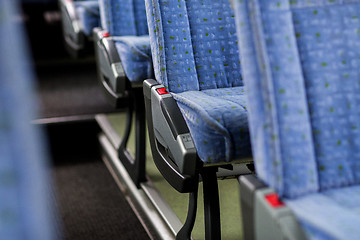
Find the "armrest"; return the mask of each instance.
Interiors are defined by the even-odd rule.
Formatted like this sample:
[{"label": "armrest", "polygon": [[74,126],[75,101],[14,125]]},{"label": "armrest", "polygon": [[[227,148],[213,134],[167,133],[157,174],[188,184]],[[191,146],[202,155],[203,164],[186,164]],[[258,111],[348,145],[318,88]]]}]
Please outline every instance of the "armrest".
[{"label": "armrest", "polygon": [[292,211],[292,210],[279,200],[274,190],[269,188],[263,188],[256,191],[255,198],[255,211],[254,215],[255,219],[255,233],[256,239],[286,239],[303,240],[307,239],[305,234],[303,230]]},{"label": "armrest", "polygon": [[119,99],[128,97],[127,88],[127,79],[118,53],[114,42],[111,36],[108,35],[108,33],[100,28],[95,28],[93,32],[94,33],[95,53],[98,71],[98,77],[106,92],[109,97],[116,102]]},{"label": "armrest", "polygon": [[243,222],[242,220],[243,228],[243,234],[244,240],[251,240],[255,239],[254,221],[255,195],[256,191],[268,187],[264,183],[259,180],[255,175],[251,174],[247,175],[243,175],[239,177],[240,190],[241,204],[241,211]]},{"label": "armrest", "polygon": [[172,97],[165,89],[163,85],[159,84],[154,80],[145,80],[143,85],[149,133],[151,147],[155,164],[164,177],[174,188],[180,192],[192,192],[198,183],[198,169],[200,161],[198,160],[196,150],[191,136],[188,129],[185,121],[175,101]]},{"label": "armrest", "polygon": [[71,55],[75,57],[77,56],[79,51],[83,49],[85,45],[85,37],[83,33],[81,32],[80,27],[79,21],[76,14],[75,5],[73,1],[63,0],[59,0],[60,9],[61,11],[62,21],[62,25],[64,37],[67,49]]}]

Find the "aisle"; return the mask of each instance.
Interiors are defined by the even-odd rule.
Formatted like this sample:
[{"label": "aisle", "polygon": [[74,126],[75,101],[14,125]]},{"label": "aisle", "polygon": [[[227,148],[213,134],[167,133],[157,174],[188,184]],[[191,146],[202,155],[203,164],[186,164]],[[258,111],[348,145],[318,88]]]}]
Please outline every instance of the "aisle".
[{"label": "aisle", "polygon": [[94,59],[74,60],[66,58],[53,61],[49,61],[49,63],[38,64],[37,68],[38,82],[38,91],[41,104],[40,115],[39,119],[48,118],[52,118],[74,116],[80,117],[86,115],[90,117],[99,113],[105,113],[116,112],[113,106],[111,106],[105,96],[97,79],[97,73]]},{"label": "aisle", "polygon": [[130,207],[105,166],[100,157],[96,136],[98,129],[96,123],[91,121],[75,124],[58,125],[48,126],[48,130],[50,139],[54,164],[52,171],[54,178],[61,220],[63,227],[64,239],[75,240],[140,239],[150,239],[134,213]]}]

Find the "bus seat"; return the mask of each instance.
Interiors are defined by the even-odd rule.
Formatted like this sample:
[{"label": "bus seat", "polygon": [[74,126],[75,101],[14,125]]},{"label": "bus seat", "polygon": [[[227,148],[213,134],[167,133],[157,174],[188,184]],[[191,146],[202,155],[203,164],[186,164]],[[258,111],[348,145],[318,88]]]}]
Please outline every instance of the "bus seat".
[{"label": "bus seat", "polygon": [[143,35],[141,36],[132,36],[120,37],[115,40],[115,45],[120,57],[121,62],[124,69],[125,74],[133,86],[138,86],[142,87],[143,80],[148,78],[153,77],[153,69],[151,56],[151,52],[148,35]]},{"label": "bus seat", "polygon": [[239,45],[245,85],[247,89],[250,129],[255,166],[257,176],[240,177],[242,208],[247,214],[246,219],[253,217],[255,226],[245,226],[250,223],[244,221],[245,239],[293,239],[358,239],[360,235],[360,205],[359,201],[360,175],[359,88],[359,73],[358,69],[360,52],[359,29],[360,1],[313,1],[299,0],[295,1],[235,0]]},{"label": "bus seat", "polygon": [[[184,0],[172,1],[146,0],[146,7],[154,68],[156,80],[145,80],[144,85],[144,92],[150,140],[153,158],[158,168],[166,180],[179,192],[190,192],[196,195],[199,172],[204,183],[204,203],[208,197],[215,201],[218,200],[216,173],[218,168],[212,166],[226,166],[232,169],[232,163],[250,163],[251,150],[248,127],[245,93],[241,74],[236,35],[235,22],[235,17],[228,0],[212,1],[188,1]],[[213,216],[214,224],[207,225],[206,238],[212,237],[217,240],[220,236],[215,222],[219,220],[219,216]],[[206,183],[207,178],[212,179],[212,195],[207,197]],[[212,207],[215,212],[220,207],[214,203]],[[178,238],[184,237],[180,231]],[[249,172],[245,165],[244,172]]]},{"label": "bus seat", "polygon": [[128,89],[142,87],[142,80],[153,77],[153,71],[150,46],[145,11],[145,5],[144,0],[119,0],[115,1],[105,0],[100,0],[100,11],[102,28],[95,28],[94,35],[96,39],[96,45],[97,61],[99,69],[99,78],[105,86],[111,99],[115,106],[122,103],[121,99],[126,96]]},{"label": "bus seat", "polygon": [[0,122],[0,193],[1,197],[0,204],[0,235],[2,239],[10,239],[19,240],[23,239],[36,240],[52,240],[60,238],[59,228],[55,227],[57,221],[55,217],[54,204],[49,200],[53,198],[50,178],[47,165],[42,135],[37,127],[30,123],[35,117],[34,75],[29,63],[28,50],[24,43],[26,38],[23,28],[18,20],[20,13],[19,9],[20,1],[14,1],[0,0]]},{"label": "bus seat", "polygon": [[[145,172],[145,136],[146,138],[144,100],[142,88],[143,81],[148,78],[153,78],[153,70],[149,38],[145,10],[145,0],[99,0],[100,8],[101,28],[95,28],[93,33],[94,35],[95,49],[99,79],[108,98],[115,108],[123,108],[127,109],[127,120],[126,129],[120,145],[118,148],[118,155],[120,160],[132,178],[137,187],[140,187],[140,183],[146,181]],[[132,124],[133,111],[135,112],[136,124],[135,132],[136,140],[136,147],[134,159],[127,151],[127,144]]]},{"label": "bus seat", "polygon": [[75,7],[79,20],[79,24],[80,28],[86,36],[91,37],[93,29],[100,26],[100,20],[99,5],[98,0],[92,1],[87,0],[89,1],[78,1],[73,3],[75,3]]},{"label": "bus seat", "polygon": [[98,0],[59,0],[60,9],[61,9],[62,24],[65,43],[65,46],[67,50],[72,57],[77,58],[84,55],[88,51],[92,50],[92,47],[89,47],[89,43],[92,39],[92,32],[93,28],[100,26],[100,20],[99,5]]}]

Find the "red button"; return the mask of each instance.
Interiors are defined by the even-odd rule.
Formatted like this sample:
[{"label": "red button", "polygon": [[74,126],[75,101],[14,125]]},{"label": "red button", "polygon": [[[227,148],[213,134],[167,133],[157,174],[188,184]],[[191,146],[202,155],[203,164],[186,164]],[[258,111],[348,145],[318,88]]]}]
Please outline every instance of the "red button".
[{"label": "red button", "polygon": [[106,32],[101,35],[104,37],[110,37],[110,34],[107,32]]},{"label": "red button", "polygon": [[157,91],[159,95],[168,94],[169,92],[165,89],[167,88],[159,88],[155,90]]},{"label": "red button", "polygon": [[281,201],[280,200],[277,194],[275,193],[271,194],[269,194],[265,196],[265,197],[267,201],[271,206],[275,208],[283,207],[286,205]]}]

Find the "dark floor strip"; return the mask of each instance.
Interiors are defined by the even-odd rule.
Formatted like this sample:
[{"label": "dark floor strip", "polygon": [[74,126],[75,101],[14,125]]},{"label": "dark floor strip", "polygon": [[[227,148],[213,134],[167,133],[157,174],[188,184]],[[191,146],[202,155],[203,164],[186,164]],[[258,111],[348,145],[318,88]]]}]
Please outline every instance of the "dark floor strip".
[{"label": "dark floor strip", "polygon": [[65,239],[74,240],[141,239],[149,239],[149,237],[111,176],[104,164],[101,160],[96,138],[98,129],[94,122],[85,122],[87,123],[65,124],[56,126],[47,126],[47,130],[51,145],[51,150],[54,161],[53,173],[58,202],[60,216],[63,227],[63,234]]},{"label": "dark floor strip", "polygon": [[48,65],[37,67],[38,89],[40,104],[40,116],[37,118],[47,118],[62,117],[78,115],[88,115],[100,113],[106,113],[115,112],[116,110],[109,102],[102,90],[101,86],[97,79],[96,65],[94,61],[84,60],[79,60],[77,61],[69,61],[69,63],[59,64],[51,64],[51,60]]}]

